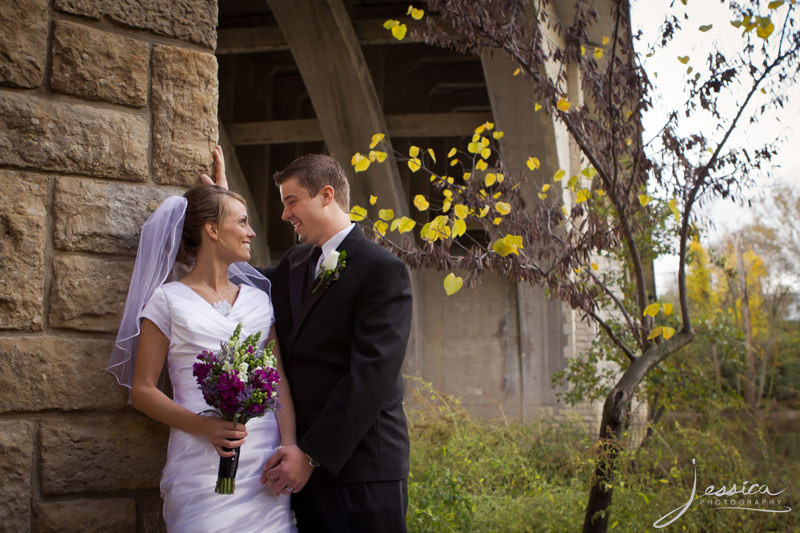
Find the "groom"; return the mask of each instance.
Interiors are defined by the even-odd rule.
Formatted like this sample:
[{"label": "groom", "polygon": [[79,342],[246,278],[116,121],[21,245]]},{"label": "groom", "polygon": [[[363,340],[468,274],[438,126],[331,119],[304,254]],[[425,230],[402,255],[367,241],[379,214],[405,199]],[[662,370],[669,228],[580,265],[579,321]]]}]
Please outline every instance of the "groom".
[{"label": "groom", "polygon": [[[274,176],[284,208],[282,218],[292,224],[301,244],[295,245],[285,254],[278,266],[263,271],[272,283],[272,299],[276,314],[276,329],[296,415],[298,444],[278,449],[267,464],[267,479],[274,492],[289,491],[300,531],[405,532],[409,443],[402,401],[403,388],[401,370],[410,331],[412,300],[409,272],[399,259],[364,236],[360,227],[349,220],[349,187],[345,173],[337,161],[328,155],[313,154],[300,157]],[[329,258],[335,250],[340,254],[338,263]]]}]

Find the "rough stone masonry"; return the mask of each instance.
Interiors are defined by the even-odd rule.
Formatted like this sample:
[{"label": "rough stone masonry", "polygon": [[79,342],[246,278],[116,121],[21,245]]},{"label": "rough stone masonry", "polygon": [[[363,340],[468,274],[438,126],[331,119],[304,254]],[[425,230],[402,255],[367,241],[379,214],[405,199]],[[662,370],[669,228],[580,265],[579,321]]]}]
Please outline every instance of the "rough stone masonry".
[{"label": "rough stone masonry", "polygon": [[0,318],[0,531],[159,531],[164,529],[157,487],[166,452],[167,429],[130,409],[125,392],[104,369],[123,307],[142,222],[166,195],[180,193],[202,172],[211,172],[211,151],[217,140],[216,0],[18,0],[0,3]]}]

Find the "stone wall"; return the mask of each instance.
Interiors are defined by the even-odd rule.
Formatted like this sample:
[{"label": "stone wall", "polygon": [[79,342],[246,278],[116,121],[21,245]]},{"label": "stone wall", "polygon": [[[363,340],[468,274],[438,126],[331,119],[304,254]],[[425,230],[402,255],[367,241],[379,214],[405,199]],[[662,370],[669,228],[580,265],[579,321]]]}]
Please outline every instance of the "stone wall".
[{"label": "stone wall", "polygon": [[19,0],[0,3],[0,299],[0,531],[163,531],[158,483],[166,452],[167,429],[127,407],[127,393],[104,369],[122,311],[141,224],[165,196],[180,192],[202,172],[211,172],[211,151],[217,140],[217,63],[213,54],[216,41],[217,2],[213,0]]}]

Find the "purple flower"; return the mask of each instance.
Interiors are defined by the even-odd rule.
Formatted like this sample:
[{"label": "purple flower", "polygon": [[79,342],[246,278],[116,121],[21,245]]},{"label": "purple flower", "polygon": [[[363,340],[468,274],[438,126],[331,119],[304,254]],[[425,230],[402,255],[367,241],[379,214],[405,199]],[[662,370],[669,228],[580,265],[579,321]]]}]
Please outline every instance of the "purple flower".
[{"label": "purple flower", "polygon": [[258,415],[264,412],[264,405],[257,403],[253,403],[248,409],[248,414],[253,415]]},{"label": "purple flower", "polygon": [[227,414],[231,415],[236,414],[239,408],[240,402],[239,394],[244,391],[245,385],[238,377],[234,371],[230,371],[221,373],[217,382],[217,392],[219,393],[220,401],[219,408]]},{"label": "purple flower", "polygon": [[[193,366],[193,374],[197,379],[198,385],[202,386],[208,375],[211,371],[214,366],[210,363],[206,362],[196,362]],[[198,360],[200,357],[198,355]]]}]

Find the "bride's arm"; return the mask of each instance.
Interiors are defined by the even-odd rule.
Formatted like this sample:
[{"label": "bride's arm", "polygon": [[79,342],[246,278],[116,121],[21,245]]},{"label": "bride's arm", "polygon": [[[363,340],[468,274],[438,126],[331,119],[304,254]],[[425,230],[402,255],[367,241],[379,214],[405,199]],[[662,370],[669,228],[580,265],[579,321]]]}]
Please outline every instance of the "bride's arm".
[{"label": "bride's arm", "polygon": [[221,457],[231,457],[235,453],[222,451],[222,446],[233,448],[241,446],[247,433],[243,424],[237,424],[235,430],[232,422],[225,422],[217,418],[198,415],[177,404],[158,389],[157,382],[164,364],[170,341],[153,322],[145,318],[142,322],[132,387],[132,403],[135,408],[157,421],[207,439],[212,443]]},{"label": "bride's arm", "polygon": [[296,444],[296,433],[295,416],[290,387],[284,371],[281,354],[276,335],[275,327],[273,326],[270,331],[268,341],[275,340],[273,351],[276,358],[278,374],[280,378],[278,384],[279,400],[282,407],[276,412],[276,416],[281,436],[280,442],[281,446],[288,446]]}]

